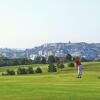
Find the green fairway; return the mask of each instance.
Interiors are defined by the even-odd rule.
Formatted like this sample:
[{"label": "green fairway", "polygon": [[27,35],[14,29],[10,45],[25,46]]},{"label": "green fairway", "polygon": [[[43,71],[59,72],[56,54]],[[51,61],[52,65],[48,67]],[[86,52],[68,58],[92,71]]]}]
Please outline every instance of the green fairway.
[{"label": "green fairway", "polygon": [[[40,66],[43,70],[44,73],[42,74],[23,75],[17,76],[0,76],[0,100],[100,100],[100,79],[98,78],[100,75],[100,62],[85,62],[87,63],[83,63],[83,75],[81,79],[76,78],[77,76],[77,70],[74,68],[68,68],[66,63],[65,65],[67,67],[63,70],[58,70],[58,72],[54,73],[47,73],[47,65],[32,65],[34,69],[38,66]],[[17,66],[13,67],[2,67],[0,68],[0,72],[1,72],[7,69],[15,69],[16,71]],[[26,65],[25,67],[27,67]]]}]

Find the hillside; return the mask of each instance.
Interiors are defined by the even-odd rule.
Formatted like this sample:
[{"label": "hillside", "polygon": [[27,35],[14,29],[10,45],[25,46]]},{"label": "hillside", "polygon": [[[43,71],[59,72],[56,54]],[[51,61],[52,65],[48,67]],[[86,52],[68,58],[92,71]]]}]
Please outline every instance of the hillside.
[{"label": "hillside", "polygon": [[83,57],[88,60],[92,60],[99,59],[100,57],[100,43],[89,43],[91,44],[82,42],[80,43],[50,43],[42,45],[38,47],[36,47],[32,49],[27,49],[26,52],[27,56],[33,58],[38,55],[45,56],[53,55],[61,57],[65,57],[67,53],[69,53],[73,56],[79,56]]},{"label": "hillside", "polygon": [[42,56],[46,56],[53,55],[61,57],[65,57],[67,53],[69,53],[73,56],[79,56],[83,57],[88,60],[91,60],[100,59],[100,43],[87,43],[82,42],[78,43],[49,43],[41,45],[42,46],[35,47],[31,49],[22,50],[12,49],[4,48],[2,49],[1,47],[0,51],[0,55],[1,54],[8,58],[20,58],[27,57],[33,59],[34,59],[34,57],[39,55]]}]

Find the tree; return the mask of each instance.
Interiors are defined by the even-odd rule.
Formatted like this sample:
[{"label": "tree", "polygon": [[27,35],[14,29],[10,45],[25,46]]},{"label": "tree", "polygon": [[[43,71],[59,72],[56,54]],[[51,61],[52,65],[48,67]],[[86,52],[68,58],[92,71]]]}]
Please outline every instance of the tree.
[{"label": "tree", "polygon": [[23,74],[27,74],[28,73],[27,69],[19,67],[17,71],[17,73],[18,75]]},{"label": "tree", "polygon": [[54,66],[55,61],[55,57],[52,55],[48,57],[48,61],[49,65],[48,68],[48,72],[56,72],[57,70],[55,64]]},{"label": "tree", "polygon": [[41,64],[41,56],[38,56],[34,58],[34,63],[39,64]]},{"label": "tree", "polygon": [[53,64],[49,64],[48,68],[48,72],[57,72],[56,66]]},{"label": "tree", "polygon": [[48,58],[48,63],[50,64],[54,64],[55,62],[55,57],[52,55],[51,54]]},{"label": "tree", "polygon": [[5,66],[6,64],[5,60],[7,59],[1,54],[0,55],[0,66]]},{"label": "tree", "polygon": [[55,57],[55,61],[56,63],[60,61],[60,58],[59,57]]},{"label": "tree", "polygon": [[15,71],[14,70],[10,70],[8,69],[4,72],[2,72],[2,75],[15,75]]},{"label": "tree", "polygon": [[42,70],[39,66],[35,71],[35,73],[42,73]]},{"label": "tree", "polygon": [[64,67],[63,60],[59,58],[57,58],[57,62],[56,60],[57,66],[58,68],[63,69]]},{"label": "tree", "polygon": [[65,67],[63,63],[60,64],[60,69],[63,69]]},{"label": "tree", "polygon": [[56,64],[59,69],[60,67],[60,58],[58,57],[54,58],[56,59]]},{"label": "tree", "polygon": [[68,61],[72,61],[72,56],[69,54],[67,54],[65,60]]},{"label": "tree", "polygon": [[41,62],[42,64],[46,64],[46,58],[44,57],[42,57]]},{"label": "tree", "polygon": [[33,67],[31,66],[29,66],[27,70],[28,74],[33,74],[34,72]]}]

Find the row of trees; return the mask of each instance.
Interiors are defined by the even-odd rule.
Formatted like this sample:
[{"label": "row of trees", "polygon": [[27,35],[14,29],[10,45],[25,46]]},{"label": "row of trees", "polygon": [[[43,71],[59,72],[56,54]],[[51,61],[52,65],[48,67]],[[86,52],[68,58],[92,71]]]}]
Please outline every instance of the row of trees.
[{"label": "row of trees", "polygon": [[[51,55],[51,56],[48,57],[48,64],[49,64],[48,68],[48,72],[57,72],[57,68],[63,69],[65,67],[64,64],[64,60],[58,57],[55,57]],[[42,73],[42,70],[39,66],[34,72],[33,67],[23,68],[25,67],[19,67],[17,70],[17,75],[24,74],[31,74],[38,73]],[[14,70],[7,70],[3,73],[1,74],[3,75],[15,75],[16,74]],[[70,62],[68,66],[70,67],[74,67],[74,64],[71,62],[71,64]],[[69,60],[71,61],[71,59]]]},{"label": "row of trees", "polygon": [[[37,67],[34,71],[32,66],[31,66],[30,66],[26,68],[24,67],[19,67],[17,70],[17,71],[9,69],[8,69],[3,72],[2,73],[3,77],[5,75],[17,75],[15,74],[19,75],[28,74],[43,73],[42,68],[38,67]],[[57,72],[57,67],[61,69],[63,69],[65,67],[63,63],[59,63],[59,66],[57,63],[56,65],[52,63],[50,63],[48,67],[48,72]],[[69,63],[68,67],[69,66],[70,67],[74,67],[74,64],[73,63]]]},{"label": "row of trees", "polygon": [[52,55],[51,54],[48,58],[40,56],[35,57],[33,62],[37,64],[37,63],[40,64],[44,64],[48,63],[49,65],[50,62],[57,63],[61,58],[64,62],[68,61],[72,61],[73,59],[73,57],[69,54],[67,54],[65,58],[56,57]]},{"label": "row of trees", "polygon": [[[8,59],[2,56],[0,56],[0,66],[9,66],[22,65],[35,64],[49,64],[50,62],[55,63],[57,63],[58,62],[60,58],[58,57],[56,57],[52,55],[48,57],[48,58],[40,56],[35,57],[35,59],[33,60],[25,58],[9,59]],[[72,60],[72,56],[70,54],[66,54],[68,55],[62,60],[67,61],[71,61]]]},{"label": "row of trees", "polygon": [[10,66],[21,65],[25,65],[32,64],[34,62],[30,59],[24,58],[13,59],[1,58],[0,59],[0,66]]}]

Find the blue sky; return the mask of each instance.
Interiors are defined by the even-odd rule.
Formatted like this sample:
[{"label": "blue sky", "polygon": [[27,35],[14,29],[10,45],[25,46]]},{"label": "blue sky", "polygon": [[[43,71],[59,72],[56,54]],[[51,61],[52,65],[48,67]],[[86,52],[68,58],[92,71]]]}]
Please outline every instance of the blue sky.
[{"label": "blue sky", "polygon": [[69,40],[73,42],[99,42],[100,44],[100,0],[0,0],[0,47],[19,48],[29,48],[40,45],[44,43],[53,42],[68,42]]}]

